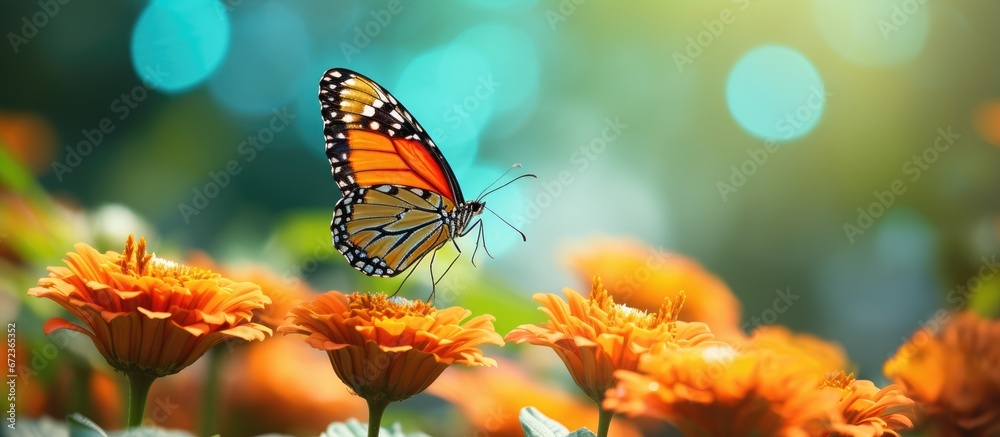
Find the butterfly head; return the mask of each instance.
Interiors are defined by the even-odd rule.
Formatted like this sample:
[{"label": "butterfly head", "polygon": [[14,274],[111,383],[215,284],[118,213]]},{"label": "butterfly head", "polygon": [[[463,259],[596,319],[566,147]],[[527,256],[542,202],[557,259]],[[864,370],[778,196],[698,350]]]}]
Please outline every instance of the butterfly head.
[{"label": "butterfly head", "polygon": [[473,216],[477,216],[483,213],[485,206],[485,201],[469,201],[468,204],[468,209]]}]

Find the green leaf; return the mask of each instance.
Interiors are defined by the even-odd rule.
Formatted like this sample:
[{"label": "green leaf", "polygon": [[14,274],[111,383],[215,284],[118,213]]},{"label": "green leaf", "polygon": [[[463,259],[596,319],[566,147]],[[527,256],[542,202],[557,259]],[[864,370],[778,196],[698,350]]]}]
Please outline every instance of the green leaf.
[{"label": "green leaf", "polygon": [[[350,419],[345,422],[335,422],[330,424],[326,430],[320,437],[367,437],[368,423],[361,423],[354,419]],[[379,433],[380,437],[431,437],[428,435],[420,432],[407,434],[402,431],[402,427],[399,423],[395,423],[389,430],[381,428]]]},{"label": "green leaf", "polygon": [[526,437],[596,437],[596,435],[585,427],[569,433],[567,428],[558,422],[547,417],[534,407],[525,407],[520,411],[519,418]]},{"label": "green leaf", "polygon": [[65,421],[56,420],[47,416],[35,419],[19,419],[16,424],[14,431],[9,431],[9,424],[5,424],[7,435],[39,436],[54,437],[65,437],[69,435]]},{"label": "green leaf", "polygon": [[95,423],[93,421],[79,413],[74,413],[67,417],[67,423],[70,437],[108,437],[107,433]]},{"label": "green leaf", "polygon": [[526,437],[560,437],[568,435],[569,431],[565,426],[545,416],[534,407],[524,407],[519,414],[519,419],[525,432]]}]

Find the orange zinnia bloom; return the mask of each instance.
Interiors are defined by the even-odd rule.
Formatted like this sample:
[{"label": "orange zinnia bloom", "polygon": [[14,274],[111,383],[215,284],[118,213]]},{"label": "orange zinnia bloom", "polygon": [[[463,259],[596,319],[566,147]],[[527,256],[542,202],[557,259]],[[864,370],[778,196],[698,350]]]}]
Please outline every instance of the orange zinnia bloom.
[{"label": "orange zinnia bloom", "polygon": [[305,281],[298,278],[279,278],[276,273],[266,266],[257,264],[249,264],[220,266],[215,264],[212,259],[202,252],[195,252],[188,256],[188,264],[217,272],[228,278],[236,280],[251,282],[260,286],[261,290],[271,301],[265,307],[255,312],[254,321],[262,324],[270,328],[275,329],[283,323],[288,312],[297,305],[315,294]]},{"label": "orange zinnia bloom", "polygon": [[[525,433],[518,418],[521,409],[527,406],[535,407],[548,417],[573,430],[597,422],[598,414],[592,404],[577,393],[570,393],[562,386],[537,379],[514,361],[498,359],[499,368],[447,372],[427,391],[458,406],[471,428],[454,435],[488,435],[492,437],[523,437]],[[642,435],[633,424],[623,421],[615,421],[610,432],[617,437],[637,437]]]},{"label": "orange zinnia bloom", "polygon": [[858,437],[877,437],[886,436],[901,437],[897,431],[913,428],[914,402],[903,394],[901,389],[895,383],[880,389],[869,380],[856,380],[853,374],[846,374],[841,371],[829,375],[822,385],[824,389],[833,391],[839,395],[841,410],[846,423],[834,425],[831,430],[835,435]]},{"label": "orange zinnia bloom", "polygon": [[83,326],[58,318],[51,319],[44,325],[44,333],[49,334],[59,329],[78,331],[90,337],[98,350],[112,367],[125,373],[160,377],[176,373],[193,363],[211,347],[228,339],[261,340],[272,333],[268,327],[249,322],[254,310],[262,308],[270,301],[254,283],[235,283],[212,272],[175,263],[146,253],[145,239],[140,239],[136,248],[131,234],[121,255],[112,251],[103,254],[80,242],[64,261],[68,267],[49,267],[50,275],[37,281],[39,286],[29,290],[28,295],[53,299],[83,322]]},{"label": "orange zinnia bloom", "polygon": [[604,289],[600,277],[594,277],[590,298],[585,298],[574,290],[564,289],[565,301],[555,294],[536,294],[533,298],[544,305],[540,308],[551,320],[537,325],[521,325],[506,336],[507,341],[525,342],[552,348],[565,364],[577,385],[592,399],[600,405],[605,393],[616,382],[612,372],[620,369],[635,370],[640,358],[657,343],[666,343],[676,347],[692,346],[712,339],[712,334],[705,324],[676,321],[684,301],[683,292],[675,302],[665,297],[658,312],[648,313],[615,303],[609,291]]},{"label": "orange zinnia bloom", "polygon": [[569,256],[569,263],[581,281],[588,282],[595,276],[602,277],[616,301],[641,310],[657,311],[666,296],[676,300],[680,290],[687,294],[685,303],[678,320],[707,323],[717,338],[736,338],[742,336],[741,322],[741,305],[727,285],[720,279],[705,269],[696,261],[681,255],[656,249],[634,240],[608,238],[591,243]]},{"label": "orange zinnia bloom", "polygon": [[709,345],[670,351],[660,348],[642,358],[637,372],[627,371],[616,372],[619,382],[616,388],[608,392],[604,407],[633,416],[640,415],[658,418],[668,421],[688,436],[718,436],[722,435],[745,436],[801,436],[822,435],[831,425],[841,421],[836,393],[819,389],[820,378],[795,366],[787,366],[790,357],[763,350],[739,353],[729,345]]},{"label": "orange zinnia bloom", "polygon": [[485,344],[503,345],[503,340],[494,330],[491,315],[477,316],[461,324],[472,312],[460,307],[438,309],[422,301],[413,301],[380,293],[374,295],[355,293],[348,295],[330,290],[295,308],[289,314],[290,323],[277,329],[280,333],[307,335],[306,342],[315,348],[326,351],[337,375],[351,390],[369,402],[370,426],[376,427],[382,411],[390,403],[408,398],[426,389],[449,365],[459,363],[469,366],[496,366],[496,361],[485,356],[478,347]]},{"label": "orange zinnia bloom", "polygon": [[1000,369],[997,365],[1000,361],[1000,321],[983,319],[970,312],[963,312],[954,316],[935,337],[927,328],[917,331],[909,342],[901,347],[884,365],[884,373],[902,387],[906,394],[918,403],[926,414],[921,416],[937,428],[938,435],[993,436],[1000,434]]},{"label": "orange zinnia bloom", "polygon": [[757,328],[745,342],[736,342],[735,346],[743,351],[756,350],[766,350],[790,357],[789,364],[810,372],[819,377],[823,377],[829,373],[846,369],[849,363],[845,352],[840,346],[809,334],[796,333],[783,326],[771,325]]},{"label": "orange zinnia bloom", "polygon": [[264,342],[256,343],[239,351],[238,356],[226,359],[222,372],[223,382],[221,393],[222,414],[226,423],[218,428],[221,435],[259,435],[263,433],[277,433],[293,435],[318,435],[333,421],[343,421],[350,418],[365,419],[366,403],[360,398],[351,394],[341,382],[334,378],[316,378],[323,372],[329,372],[330,360],[323,354],[318,354],[309,344],[291,336],[278,336]]}]

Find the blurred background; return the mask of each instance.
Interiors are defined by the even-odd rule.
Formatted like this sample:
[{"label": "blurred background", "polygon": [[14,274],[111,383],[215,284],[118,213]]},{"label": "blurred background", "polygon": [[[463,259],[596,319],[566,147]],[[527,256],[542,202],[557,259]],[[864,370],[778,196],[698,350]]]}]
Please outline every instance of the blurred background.
[{"label": "blurred background", "polygon": [[[316,87],[325,69],[347,67],[373,78],[393,93],[436,139],[470,199],[516,162],[539,179],[520,181],[485,199],[493,210],[527,235],[527,243],[497,217],[485,216],[487,245],[495,258],[467,259],[475,239],[462,240],[463,255],[439,289],[439,305],[459,305],[496,315],[502,335],[518,324],[541,321],[530,294],[588,287],[571,261],[607,237],[639,242],[654,251],[682,254],[725,282],[741,303],[742,330],[778,323],[843,345],[860,377],[881,380],[881,364],[913,330],[933,320],[935,312],[972,306],[991,315],[1000,297],[1000,276],[984,275],[997,267],[1000,197],[1000,25],[1000,3],[963,0],[686,1],[631,7],[600,1],[473,1],[430,6],[407,0],[371,1],[141,0],[43,0],[4,2],[0,9],[8,47],[0,48],[0,170],[0,280],[3,321],[17,321],[24,362],[38,357],[20,402],[27,417],[81,410],[118,425],[119,381],[86,341],[55,350],[40,331],[45,319],[62,313],[54,303],[25,297],[25,292],[77,242],[120,252],[128,233],[145,235],[158,255],[183,260],[198,252],[221,265],[263,265],[284,287],[394,292],[400,281],[367,278],[352,269],[330,245],[329,219],[339,195],[325,156]],[[225,361],[232,379],[220,430],[236,436],[274,431],[314,433],[331,420],[364,415],[364,406],[348,396],[319,351],[256,352],[252,347]],[[435,435],[502,435],[500,424],[516,425],[517,400],[481,411],[439,392],[389,408],[388,418]],[[551,352],[508,347],[509,368],[494,377],[536,385],[540,402],[589,408]],[[424,298],[430,290],[425,265],[402,289],[407,297]],[[198,410],[183,406],[162,425],[197,429]],[[205,376],[202,363],[160,385],[182,387]],[[293,382],[305,360],[317,367],[311,379]],[[329,380],[329,388],[302,400],[318,380]],[[458,253],[448,247],[437,258],[449,260]]]}]

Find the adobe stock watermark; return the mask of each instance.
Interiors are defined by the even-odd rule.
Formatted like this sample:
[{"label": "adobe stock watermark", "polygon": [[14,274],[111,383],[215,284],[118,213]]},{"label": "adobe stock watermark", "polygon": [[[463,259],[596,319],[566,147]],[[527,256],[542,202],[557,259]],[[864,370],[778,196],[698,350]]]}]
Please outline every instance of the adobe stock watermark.
[{"label": "adobe stock watermark", "polygon": [[19,33],[12,32],[8,32],[7,37],[15,54],[19,53],[20,47],[29,43],[31,39],[35,38],[41,29],[48,25],[53,18],[60,12],[62,6],[68,4],[70,0],[40,0],[36,3],[40,9],[29,16],[23,16],[20,21],[21,25]]},{"label": "adobe stock watermark", "polygon": [[980,265],[975,275],[968,278],[963,282],[958,284],[946,293],[945,300],[951,306],[947,308],[940,308],[929,318],[919,323],[919,327],[911,337],[902,337],[903,345],[899,349],[897,356],[906,359],[910,358],[940,332],[942,328],[951,321],[955,313],[965,308],[976,294],[981,290],[983,285],[994,278],[1000,270],[1000,264],[995,253],[990,256],[982,256]]},{"label": "adobe stock watermark", "polygon": [[314,247],[312,253],[295,265],[288,268],[282,275],[282,282],[287,286],[291,288],[298,287],[302,281],[304,276],[314,273],[319,267],[320,263],[328,259],[335,254],[340,254],[333,245],[332,237],[326,238],[316,238]]},{"label": "adobe stock watermark", "polygon": [[897,32],[901,27],[906,25],[914,15],[918,13],[928,0],[903,0],[901,4],[897,3],[892,6],[892,11],[888,18],[880,18],[876,23],[881,34],[884,40],[888,41],[892,33]]},{"label": "adobe stock watermark", "polygon": [[155,68],[147,67],[143,75],[142,83],[136,85],[127,91],[122,93],[110,103],[109,109],[116,117],[105,117],[99,120],[94,128],[80,130],[83,138],[74,145],[65,146],[66,155],[62,161],[52,161],[51,167],[58,181],[63,182],[66,175],[71,173],[81,165],[86,157],[92,154],[117,127],[117,124],[131,116],[141,103],[147,99],[150,91],[156,89],[169,74],[162,71],[158,64]]},{"label": "adobe stock watermark", "polygon": [[353,56],[359,54],[367,47],[393,22],[395,16],[403,12],[405,7],[401,0],[389,0],[385,7],[371,10],[368,15],[372,17],[364,23],[353,27],[354,34],[353,39],[349,42],[342,42],[339,46],[347,64],[351,62]]},{"label": "adobe stock watermark", "polygon": [[[745,150],[749,158],[738,165],[730,165],[731,172],[728,182],[721,179],[717,180],[716,187],[723,201],[728,201],[730,195],[734,194],[761,168],[766,165],[771,155],[781,150],[779,140],[769,139],[764,142],[763,146]],[[824,89],[813,87],[810,94],[804,103],[794,110],[787,113],[775,122],[774,129],[781,134],[782,139],[789,139],[800,129],[804,127],[804,123],[813,119],[823,106],[834,94]]]},{"label": "adobe stock watermark", "polygon": [[131,428],[115,432],[116,437],[145,437],[150,435],[150,428],[155,428],[161,426],[173,415],[180,409],[180,405],[172,402],[169,395],[149,399],[146,404],[146,407],[150,414],[145,414],[141,423],[142,428],[138,427]]},{"label": "adobe stock watermark", "polygon": [[874,225],[875,221],[884,215],[907,190],[906,181],[915,182],[935,163],[940,159],[941,154],[949,150],[963,136],[952,131],[952,126],[945,128],[937,128],[937,135],[930,146],[925,147],[920,153],[913,156],[902,164],[901,171],[908,178],[897,178],[890,182],[887,189],[873,191],[874,201],[866,207],[858,207],[856,210],[858,214],[854,222],[845,222],[842,227],[848,240],[852,244],[856,243],[856,238],[862,235]]},{"label": "adobe stock watermark", "polygon": [[575,172],[568,169],[564,169],[558,172],[555,179],[544,179],[540,181],[545,190],[529,199],[522,212],[512,217],[511,221],[515,226],[520,227],[527,225],[540,217],[541,213],[552,205],[554,201],[562,195],[568,187],[576,181],[576,176],[584,172],[613,144],[619,139],[628,126],[618,116],[605,118],[601,132],[586,143],[581,145],[569,155],[569,163],[575,166]]},{"label": "adobe stock watermark", "polygon": [[6,427],[12,430],[16,430],[17,420],[17,353],[16,349],[17,331],[16,323],[7,323],[7,364],[6,368],[7,372],[7,383],[8,387],[6,399],[7,403],[6,418]]},{"label": "adobe stock watermark", "polygon": [[799,300],[801,296],[792,293],[789,286],[784,289],[778,288],[774,292],[776,296],[773,300],[771,306],[765,309],[757,316],[752,316],[749,321],[745,322],[741,327],[744,332],[749,333],[761,326],[772,325],[776,323],[780,315],[786,313],[795,302]]},{"label": "adobe stock watermark", "polygon": [[255,161],[260,153],[275,139],[276,134],[282,132],[297,115],[288,112],[288,107],[272,110],[272,116],[266,126],[261,128],[236,146],[236,151],[242,158],[242,163],[236,158],[229,160],[221,169],[208,171],[209,181],[202,186],[193,188],[192,193],[191,203],[181,202],[178,206],[179,211],[186,224],[190,224],[192,216],[198,215],[210,205],[212,200],[216,198],[230,183],[232,179],[243,171],[243,165],[247,165]]},{"label": "adobe stock watermark", "polygon": [[442,115],[444,121],[449,129],[438,128],[429,134],[439,142],[447,141],[449,131],[455,131],[471,118],[472,115],[481,108],[482,104],[493,97],[502,84],[494,79],[492,74],[482,76],[478,77],[478,82],[472,92],[457,102],[453,103],[451,107],[444,111]]},{"label": "adobe stock watermark", "polygon": [[554,8],[550,8],[546,10],[545,15],[547,21],[551,29],[554,31],[560,23],[567,21],[568,17],[572,15],[576,12],[578,7],[583,5],[588,0],[560,0]]},{"label": "adobe stock watermark", "polygon": [[750,5],[750,0],[732,0],[732,3],[738,5],[736,10],[728,8],[724,8],[719,12],[718,17],[710,20],[704,20],[702,23],[704,29],[693,36],[688,36],[686,39],[687,44],[682,52],[674,51],[672,57],[678,72],[683,73],[686,65],[693,64],[704,52],[707,48],[723,35],[726,27],[736,22],[737,12],[745,11]]}]

